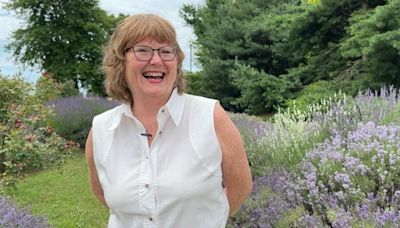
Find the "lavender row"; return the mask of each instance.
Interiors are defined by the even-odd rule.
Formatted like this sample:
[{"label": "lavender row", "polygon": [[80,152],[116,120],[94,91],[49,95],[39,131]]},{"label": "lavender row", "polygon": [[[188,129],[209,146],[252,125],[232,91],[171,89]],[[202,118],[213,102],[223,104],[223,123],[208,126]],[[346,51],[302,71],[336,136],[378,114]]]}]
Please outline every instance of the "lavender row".
[{"label": "lavender row", "polygon": [[229,220],[228,227],[391,227],[397,227],[400,222],[400,179],[398,181],[400,157],[400,108],[398,102],[398,91],[390,86],[377,91],[367,91],[354,98],[348,98],[344,95],[309,107],[309,111],[301,112],[295,110],[279,113],[266,123],[250,116],[234,114],[233,119],[244,135],[245,143],[254,177],[254,188],[251,196],[234,217]]}]

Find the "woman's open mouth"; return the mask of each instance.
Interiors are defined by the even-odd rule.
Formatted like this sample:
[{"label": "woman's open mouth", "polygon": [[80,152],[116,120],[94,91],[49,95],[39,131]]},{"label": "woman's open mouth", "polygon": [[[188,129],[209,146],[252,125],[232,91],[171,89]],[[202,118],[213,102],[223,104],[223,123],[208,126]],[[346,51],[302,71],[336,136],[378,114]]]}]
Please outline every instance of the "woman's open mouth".
[{"label": "woman's open mouth", "polygon": [[143,76],[147,79],[163,79],[165,75],[165,73],[159,72],[145,72],[147,73],[143,73]]}]

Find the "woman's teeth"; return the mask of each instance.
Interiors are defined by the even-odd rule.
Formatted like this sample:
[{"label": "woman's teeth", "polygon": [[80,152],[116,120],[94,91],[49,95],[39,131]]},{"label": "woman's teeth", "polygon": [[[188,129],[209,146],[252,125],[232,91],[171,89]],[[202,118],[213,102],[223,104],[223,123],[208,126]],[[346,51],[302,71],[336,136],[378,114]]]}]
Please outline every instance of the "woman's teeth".
[{"label": "woman's teeth", "polygon": [[164,76],[164,73],[144,73],[143,75],[146,79],[157,78],[161,78],[161,80]]}]

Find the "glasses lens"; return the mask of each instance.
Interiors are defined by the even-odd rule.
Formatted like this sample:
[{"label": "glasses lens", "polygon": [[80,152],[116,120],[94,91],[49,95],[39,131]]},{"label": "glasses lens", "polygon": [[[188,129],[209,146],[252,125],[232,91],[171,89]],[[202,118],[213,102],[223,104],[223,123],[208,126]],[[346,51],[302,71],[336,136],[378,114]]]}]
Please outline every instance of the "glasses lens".
[{"label": "glasses lens", "polygon": [[143,46],[135,46],[133,49],[136,56],[138,60],[142,61],[146,61],[152,58],[153,52],[152,48]]},{"label": "glasses lens", "polygon": [[159,49],[159,53],[160,57],[164,60],[169,61],[174,59],[176,54],[176,50],[173,48],[168,46],[164,46],[166,47],[163,47]]},{"label": "glasses lens", "polygon": [[152,49],[151,47],[143,46],[136,46],[132,48],[136,57],[139,61],[146,61],[150,60],[153,56],[155,50],[156,51],[157,50],[159,55],[162,60],[166,61],[170,61],[174,59],[176,54],[176,49],[172,47],[166,46],[162,47],[158,49]]}]

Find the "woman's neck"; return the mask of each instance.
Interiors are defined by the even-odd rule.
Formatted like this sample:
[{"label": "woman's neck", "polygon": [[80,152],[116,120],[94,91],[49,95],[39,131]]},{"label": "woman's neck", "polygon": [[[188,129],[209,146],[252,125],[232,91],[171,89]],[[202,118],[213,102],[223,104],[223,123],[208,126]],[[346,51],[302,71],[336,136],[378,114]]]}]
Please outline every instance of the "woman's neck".
[{"label": "woman's neck", "polygon": [[137,117],[155,117],[158,113],[161,107],[167,103],[168,99],[151,98],[141,99],[139,98],[133,99],[133,104],[131,105],[132,113]]}]

